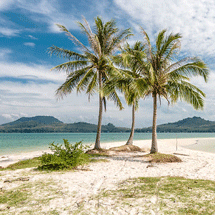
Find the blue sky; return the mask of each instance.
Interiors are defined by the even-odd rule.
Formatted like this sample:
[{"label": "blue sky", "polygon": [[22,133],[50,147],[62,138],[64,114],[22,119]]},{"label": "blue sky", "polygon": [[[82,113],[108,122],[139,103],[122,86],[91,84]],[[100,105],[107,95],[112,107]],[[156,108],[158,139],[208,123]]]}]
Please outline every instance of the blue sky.
[{"label": "blue sky", "polygon": [[[197,56],[202,58],[208,65],[211,71],[210,80],[206,85],[201,79],[196,78],[191,81],[198,86],[207,94],[204,111],[194,111],[190,105],[180,102],[173,106],[168,106],[167,101],[162,101],[162,105],[158,109],[158,123],[163,123],[176,121],[187,117],[200,116],[206,119],[215,121],[215,101],[214,90],[215,76],[214,72],[215,38],[215,2],[212,0],[192,0],[188,1],[184,0],[137,0],[87,1],[81,0],[77,1],[61,0],[0,0],[0,124],[15,120],[23,116],[48,115],[52,115],[65,122],[72,122],[85,121],[93,123],[97,123],[98,108],[98,97],[96,93],[88,103],[88,97],[83,93],[77,96],[76,91],[62,100],[57,100],[55,96],[56,89],[62,84],[66,77],[64,72],[50,71],[51,68],[65,61],[64,60],[48,54],[48,48],[54,45],[68,49],[77,50],[66,36],[57,28],[56,23],[65,25],[70,31],[73,34],[83,42],[86,43],[86,39],[81,33],[77,25],[77,21],[81,21],[83,15],[93,27],[94,16],[102,16],[103,20],[107,21],[113,18],[116,19],[118,27],[122,29],[130,27],[135,35],[128,41],[131,43],[138,39],[139,41],[143,39],[139,29],[140,24],[145,29],[153,42],[158,31],[165,28],[170,32],[181,33],[183,37],[181,47],[181,56]],[[125,126],[129,127],[131,123],[131,109],[125,105],[124,111],[118,111],[113,102],[109,101],[106,112],[103,119],[104,124],[111,122],[118,126]],[[150,97],[141,101],[136,122],[137,127],[151,126],[152,116],[152,101]]]}]

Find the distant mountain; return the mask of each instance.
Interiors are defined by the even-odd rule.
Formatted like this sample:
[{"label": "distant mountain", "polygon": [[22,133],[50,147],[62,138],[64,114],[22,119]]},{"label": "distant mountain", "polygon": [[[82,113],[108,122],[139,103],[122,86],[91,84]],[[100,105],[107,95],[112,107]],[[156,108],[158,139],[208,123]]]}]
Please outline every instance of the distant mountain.
[{"label": "distant mountain", "polygon": [[[38,116],[34,117],[24,117],[17,120],[13,122],[5,124],[0,126],[0,132],[3,133],[43,133],[60,132],[81,133],[93,133],[97,132],[97,125],[85,122],[71,123],[70,124],[64,123],[55,118],[51,116]],[[205,120],[199,117],[195,117],[191,118],[187,118],[177,122],[158,125],[157,130],[159,132],[215,132],[215,122],[213,121]],[[102,125],[102,132],[130,132],[130,128],[116,127],[110,123],[106,125]],[[135,128],[135,132],[151,132],[153,128],[149,127],[148,128],[136,129]]]},{"label": "distant mountain", "polygon": [[52,116],[36,116],[34,117],[23,117],[15,121],[5,124],[1,125],[4,126],[12,126],[17,125],[23,123],[27,123],[32,122],[40,124],[45,124],[45,125],[57,123],[64,123]]},{"label": "distant mountain", "polygon": [[[40,133],[61,132],[65,132],[86,133],[97,132],[97,125],[84,122],[73,123],[67,124],[60,121],[52,116],[37,116],[35,117],[23,117],[17,120],[0,126],[0,132],[3,133]],[[127,132],[130,130],[126,128],[115,127],[113,124],[110,123],[106,125],[102,125],[102,132]]]},{"label": "distant mountain", "polygon": [[[215,132],[215,122],[213,121],[206,120],[200,117],[194,117],[192,118],[187,118],[173,123],[169,123],[160,125],[158,125],[157,130],[159,132]],[[152,131],[152,127],[147,127],[149,128],[138,129],[135,131],[140,132],[150,132]]]}]

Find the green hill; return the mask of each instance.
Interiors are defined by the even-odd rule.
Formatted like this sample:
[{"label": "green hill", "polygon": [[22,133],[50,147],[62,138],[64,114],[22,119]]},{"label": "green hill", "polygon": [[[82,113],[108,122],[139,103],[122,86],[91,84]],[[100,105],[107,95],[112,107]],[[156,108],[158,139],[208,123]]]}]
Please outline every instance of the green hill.
[{"label": "green hill", "polygon": [[[23,117],[17,120],[0,126],[0,132],[3,133],[44,133],[57,132],[86,133],[97,132],[97,125],[89,123],[83,122],[74,123],[66,124],[51,116],[38,116],[34,117]],[[102,132],[126,132],[130,130],[126,128],[119,128],[114,126],[114,125],[110,123],[106,125],[102,125]]]},{"label": "green hill", "polygon": [[[215,122],[203,119],[200,117],[195,117],[191,118],[187,118],[173,123],[169,123],[160,125],[158,125],[157,130],[159,132],[215,132]],[[149,128],[138,129],[135,131],[140,132],[150,132],[152,131],[152,127],[147,127]]]},{"label": "green hill", "polygon": [[12,126],[20,124],[25,124],[25,123],[30,125],[31,123],[35,124],[33,123],[41,124],[45,124],[45,125],[57,123],[64,123],[60,121],[59,120],[52,116],[37,116],[33,117],[23,117],[19,119],[9,123],[1,125],[4,126]]}]

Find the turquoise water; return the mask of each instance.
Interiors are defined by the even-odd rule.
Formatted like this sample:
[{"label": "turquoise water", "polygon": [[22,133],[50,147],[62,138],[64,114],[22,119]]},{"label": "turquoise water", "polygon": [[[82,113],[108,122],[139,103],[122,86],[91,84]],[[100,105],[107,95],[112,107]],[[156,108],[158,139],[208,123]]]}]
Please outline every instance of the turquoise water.
[{"label": "turquoise water", "polygon": [[[82,140],[85,145],[89,143],[93,144],[96,137],[96,133],[30,133],[26,134],[22,133],[0,133],[0,155],[17,153],[24,152],[42,150],[48,149],[50,143],[54,142],[57,143],[62,143],[64,139],[68,139],[70,143],[74,143]],[[215,133],[162,133],[158,133],[158,139],[164,139],[185,138],[204,138],[215,137]],[[101,138],[101,143],[110,142],[126,141],[129,137],[129,133],[102,133]],[[142,140],[151,139],[151,133],[136,133],[133,140]],[[213,150],[215,143],[209,143],[212,147]],[[204,145],[204,149],[208,147]],[[194,144],[197,145],[199,144]],[[214,151],[215,153],[215,148]]]}]

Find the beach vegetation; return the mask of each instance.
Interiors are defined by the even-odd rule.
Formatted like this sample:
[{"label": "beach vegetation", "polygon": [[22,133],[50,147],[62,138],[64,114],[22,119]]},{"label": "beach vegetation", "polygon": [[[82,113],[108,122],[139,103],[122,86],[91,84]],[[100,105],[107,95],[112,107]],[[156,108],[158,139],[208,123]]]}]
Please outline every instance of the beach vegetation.
[{"label": "beach vegetation", "polygon": [[99,150],[91,149],[87,151],[86,152],[86,153],[94,157],[107,156],[108,156],[108,150],[104,149]]},{"label": "beach vegetation", "polygon": [[67,30],[66,27],[58,24],[58,26],[80,50],[80,52],[76,52],[53,46],[49,49],[51,54],[66,58],[70,60],[53,68],[54,69],[66,71],[68,75],[65,82],[57,89],[57,96],[60,98],[72,92],[75,87],[77,92],[86,91],[88,98],[97,91],[99,95],[99,114],[98,119],[97,134],[94,149],[101,149],[100,141],[103,109],[106,110],[106,99],[110,99],[114,101],[121,110],[123,108],[122,104],[115,90],[108,96],[103,96],[101,91],[104,83],[109,80],[113,73],[117,73],[118,71],[111,59],[112,55],[119,49],[119,45],[127,38],[131,35],[130,29],[120,31],[117,27],[115,21],[111,20],[105,23],[100,17],[95,17],[95,25],[92,30],[86,19],[83,17],[83,23],[79,22],[78,23],[82,33],[86,35],[89,43],[89,47],[85,45]]},{"label": "beach vegetation", "polygon": [[[136,209],[133,212],[137,213],[150,214],[153,212],[153,214],[212,214],[215,210],[215,203],[214,199],[215,195],[214,191],[215,181],[192,179],[188,179],[181,177],[153,177],[149,178],[145,177],[140,177],[126,180],[118,184],[114,190],[109,190],[105,189],[99,194],[100,200],[100,210],[101,214],[108,206],[109,211],[115,211],[115,213],[118,208],[125,212],[130,210],[131,207]],[[109,205],[106,204],[108,201]]]},{"label": "beach vegetation", "polygon": [[25,201],[25,199],[26,201],[28,196],[26,192],[22,192],[17,189],[13,190],[5,191],[0,191],[1,195],[0,196],[0,204],[7,204],[7,207],[16,206],[21,203]]},{"label": "beach vegetation", "polygon": [[[115,73],[115,78],[105,83],[103,92],[108,94],[117,88],[124,92],[126,100],[129,104],[136,106],[139,99],[148,96],[152,96],[153,102],[152,138],[151,153],[158,153],[157,140],[157,110],[158,102],[163,98],[167,100],[170,105],[176,103],[179,99],[192,105],[196,109],[203,109],[205,94],[196,86],[190,83],[190,78],[194,76],[202,76],[205,82],[208,80],[209,71],[207,66],[201,59],[194,57],[188,57],[183,59],[177,60],[178,55],[180,48],[180,44],[182,36],[179,34],[167,34],[165,30],[160,31],[157,36],[155,46],[152,46],[149,37],[143,28],[140,28],[144,36],[144,43],[136,42],[133,48],[127,44],[124,49],[121,49],[121,53],[114,57],[116,63],[120,68],[127,67],[127,70],[120,69],[120,73]],[[132,143],[132,128],[131,130],[131,141],[129,140],[126,144]],[[134,121],[134,111],[133,113],[133,123]]]},{"label": "beach vegetation", "polygon": [[41,161],[39,157],[33,157],[35,158],[25,160],[19,161],[13,164],[11,164],[5,168],[0,169],[1,170],[11,170],[22,169],[27,168],[38,167],[36,166],[41,165]]},{"label": "beach vegetation", "polygon": [[144,44],[143,44],[139,41],[138,41],[132,46],[130,46],[127,42],[126,45],[122,48],[121,49],[121,53],[113,57],[114,62],[120,69],[119,68],[120,73],[115,73],[111,79],[105,83],[103,90],[104,94],[108,95],[114,91],[116,89],[124,93],[125,100],[129,106],[132,106],[132,122],[130,134],[128,141],[127,140],[126,145],[131,145],[133,144],[133,140],[135,128],[135,113],[138,108],[138,102],[141,97],[144,97],[144,94],[140,94],[135,88],[134,89],[131,83],[131,78],[135,78],[138,76],[139,72],[140,65],[142,65],[143,64],[145,59],[146,59],[146,55],[144,51]]},{"label": "beach vegetation", "polygon": [[[9,170],[13,170],[29,168],[35,168],[35,170],[40,170],[45,168],[40,166],[44,165],[42,163],[42,156],[38,157],[36,157],[29,159],[21,161],[19,161],[4,168],[1,168],[0,171]],[[100,157],[108,157],[109,155],[104,153],[96,154],[92,154],[84,152],[85,154],[89,156],[89,161],[90,163],[105,162],[109,162],[109,160]],[[88,157],[87,160],[80,162],[87,164],[88,162]],[[70,167],[68,168],[62,168],[62,170],[70,169],[74,167]],[[52,169],[48,169],[48,167],[47,166],[47,170],[50,170]],[[48,154],[44,155],[47,156],[47,155]],[[58,170],[58,168],[55,169]],[[82,165],[84,164],[79,164]],[[52,170],[54,170],[53,168]]]},{"label": "beach vegetation", "polygon": [[98,159],[94,158],[91,158],[90,162],[94,163],[103,162],[111,162],[107,159],[103,158]]},{"label": "beach vegetation", "polygon": [[182,160],[178,157],[174,155],[170,154],[156,153],[151,154],[151,153],[144,156],[145,157],[149,158],[149,162],[152,163],[167,163],[178,162],[182,162]]},{"label": "beach vegetation", "polygon": [[131,152],[131,153],[134,152],[144,152],[148,151],[148,149],[144,149],[134,145],[121,145],[123,146],[111,147],[111,148],[99,151],[100,150],[89,150],[85,153],[88,153],[90,156],[95,157],[113,157],[117,155],[122,152],[122,153]]},{"label": "beach vegetation", "polygon": [[[3,214],[16,214],[17,212],[20,214],[43,214],[43,209],[41,209],[45,206],[48,210],[48,204],[49,206],[51,200],[59,198],[68,193],[64,192],[66,191],[62,192],[62,188],[60,184],[56,184],[53,180],[49,179],[48,179],[44,181],[42,181],[38,180],[34,182],[30,182],[30,181],[22,183],[19,185],[13,188],[9,189],[2,189],[0,192],[0,213]],[[46,214],[50,214],[52,213],[48,213]]]},{"label": "beach vegetation", "polygon": [[[102,190],[97,194],[90,194],[88,202],[80,198],[80,192],[72,192],[62,186],[61,181],[57,182],[52,179],[29,181],[14,182],[17,186],[10,188],[4,188],[0,190],[0,214],[12,214],[18,212],[21,214],[51,214],[51,211],[60,214],[64,212],[69,212],[72,208],[72,213],[77,214],[98,214],[108,214],[113,213],[119,214],[134,213],[151,214],[152,210],[156,214],[213,214],[215,207],[215,182],[213,181],[196,179],[188,179],[181,177],[142,177],[138,178],[130,178],[122,181],[116,184],[114,189],[106,189]],[[67,206],[63,204],[56,204],[57,201],[61,202],[63,198],[67,202]]]},{"label": "beach vegetation", "polygon": [[141,152],[145,151],[145,150],[139,147],[132,144],[128,144],[120,146],[116,147],[113,147],[109,149],[109,151],[122,152]]},{"label": "beach vegetation", "polygon": [[177,57],[180,50],[180,44],[182,36],[179,34],[167,34],[165,30],[160,31],[157,37],[155,46],[152,46],[149,37],[143,28],[141,28],[142,34],[144,35],[145,43],[145,50],[147,58],[146,62],[142,66],[139,70],[140,71],[139,75],[136,79],[136,83],[137,89],[141,91],[146,95],[151,95],[153,99],[153,111],[152,132],[152,136],[151,153],[155,153],[158,152],[157,141],[157,107],[159,100],[161,104],[161,97],[167,100],[169,104],[172,103],[172,104],[176,103],[179,99],[188,103],[192,105],[196,109],[203,109],[204,104],[204,100],[205,95],[199,88],[194,85],[190,83],[190,77],[197,76],[202,76],[205,82],[206,82],[208,78],[209,72],[207,65],[203,61],[198,58],[194,57],[187,57],[183,59],[177,60]]},{"label": "beach vegetation", "polygon": [[74,144],[70,144],[67,139],[63,139],[64,143],[63,145],[62,145],[51,143],[50,146],[52,153],[45,153],[40,157],[41,163],[38,167],[39,170],[57,170],[70,169],[74,169],[78,167],[86,164],[89,163],[90,159],[89,155],[85,152],[88,147],[89,146],[83,145],[81,141]]}]

